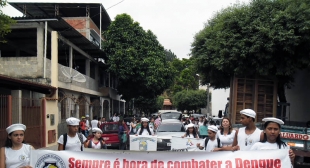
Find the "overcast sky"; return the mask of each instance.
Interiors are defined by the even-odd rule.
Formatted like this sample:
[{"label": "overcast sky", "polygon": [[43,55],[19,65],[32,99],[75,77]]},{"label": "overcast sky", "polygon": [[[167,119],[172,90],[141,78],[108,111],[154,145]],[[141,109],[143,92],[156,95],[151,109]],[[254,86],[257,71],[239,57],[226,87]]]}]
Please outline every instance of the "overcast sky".
[{"label": "overcast sky", "polygon": [[[239,1],[241,3],[245,2],[246,4],[250,0],[122,0],[94,0],[96,2],[101,2],[106,9],[112,21],[117,14],[127,13],[146,30],[150,30],[157,36],[160,43],[167,49],[169,49],[176,54],[178,58],[189,58],[188,54],[189,54],[194,35],[201,30],[206,22],[218,11]],[[13,2],[72,2],[72,0],[7,0]],[[7,6],[3,10],[4,13],[10,16],[21,16],[21,14],[11,6]],[[74,2],[86,2],[87,0],[74,0]],[[93,0],[89,0],[87,2],[92,2]]]}]

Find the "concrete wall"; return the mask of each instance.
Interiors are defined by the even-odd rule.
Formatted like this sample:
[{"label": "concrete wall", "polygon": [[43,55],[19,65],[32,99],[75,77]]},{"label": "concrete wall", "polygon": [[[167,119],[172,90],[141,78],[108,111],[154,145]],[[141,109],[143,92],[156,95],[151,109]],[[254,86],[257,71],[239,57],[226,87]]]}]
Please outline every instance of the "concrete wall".
[{"label": "concrete wall", "polygon": [[43,77],[43,73],[41,69],[39,69],[38,62],[39,62],[37,58],[38,57],[0,57],[0,72],[1,74],[13,77],[20,78],[39,78]]},{"label": "concrete wall", "polygon": [[[310,120],[308,116],[310,113],[309,102],[310,104],[310,71],[308,70],[303,70],[305,71],[300,71],[295,74],[295,81],[292,88],[286,90],[286,94],[287,102],[289,102],[291,106],[290,107],[291,114],[290,117],[291,121],[305,122]],[[288,113],[287,116],[288,118]]]}]

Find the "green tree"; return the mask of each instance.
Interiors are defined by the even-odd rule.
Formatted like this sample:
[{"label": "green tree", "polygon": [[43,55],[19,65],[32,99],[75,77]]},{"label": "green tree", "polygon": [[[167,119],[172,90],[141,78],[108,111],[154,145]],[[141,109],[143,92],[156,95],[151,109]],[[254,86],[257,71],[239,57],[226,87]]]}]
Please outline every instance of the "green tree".
[{"label": "green tree", "polygon": [[194,59],[203,84],[209,83],[216,88],[224,88],[229,87],[230,80],[234,75],[241,76],[256,76],[276,78],[278,81],[278,95],[281,102],[286,102],[285,93],[285,86],[288,86],[293,80],[293,76],[297,70],[309,67],[310,63],[309,50],[310,52],[310,0],[253,0],[247,5],[236,5],[225,9],[218,13],[205,25],[204,29],[195,35],[191,54]]},{"label": "green tree", "polygon": [[4,38],[5,35],[11,32],[10,25],[16,22],[8,16],[3,13],[1,9],[2,7],[6,6],[6,0],[1,0],[0,3],[0,43],[3,43],[7,41]]},{"label": "green tree", "polygon": [[158,110],[162,109],[163,104],[164,100],[164,98],[163,96],[159,96],[155,98],[149,98],[139,97],[135,99],[135,107],[138,112],[142,112],[151,114],[152,113],[158,112]]},{"label": "green tree", "polygon": [[196,111],[200,108],[205,108],[207,104],[207,95],[206,91],[202,90],[185,90],[178,92],[174,95],[173,99],[173,103],[176,108],[177,106],[177,109],[182,111],[187,110],[196,110]]},{"label": "green tree", "polygon": [[165,49],[166,56],[166,60],[171,62],[172,61],[176,59],[177,59],[177,57],[170,49],[168,50]]},{"label": "green tree", "polygon": [[147,98],[155,98],[171,85],[173,78],[172,72],[169,69],[169,65],[166,60],[166,54],[164,48],[161,46],[156,37],[150,30],[144,31],[138,22],[134,22],[130,16],[126,14],[116,15],[115,21],[112,22],[107,31],[106,30],[103,34],[106,40],[103,43],[103,49],[106,53],[108,57],[107,63],[108,67],[108,71],[116,75],[119,80],[118,90],[119,94],[122,94],[124,99],[127,100],[140,97]]}]

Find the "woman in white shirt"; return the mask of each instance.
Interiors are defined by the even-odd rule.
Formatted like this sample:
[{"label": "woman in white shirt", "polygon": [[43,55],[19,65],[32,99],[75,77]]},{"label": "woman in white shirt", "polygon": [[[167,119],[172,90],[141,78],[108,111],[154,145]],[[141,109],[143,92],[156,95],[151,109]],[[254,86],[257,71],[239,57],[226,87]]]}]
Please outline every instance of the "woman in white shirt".
[{"label": "woman in white shirt", "polygon": [[198,134],[195,128],[195,125],[193,124],[188,124],[186,128],[186,132],[182,138],[186,137],[193,138],[199,138]]},{"label": "woman in white shirt", "polygon": [[[281,125],[285,124],[284,123],[283,121],[277,118],[271,117],[267,117],[269,118],[264,118],[263,121],[265,121],[264,128],[264,137],[262,141],[258,142],[257,142],[252,146],[250,150],[262,150],[281,149],[289,149],[289,147],[286,143],[282,141],[280,137],[280,133]],[[294,162],[295,155],[291,149],[290,149],[288,154],[290,158],[292,165]]]},{"label": "woman in white shirt", "polygon": [[1,147],[0,163],[0,167],[3,168],[31,168],[30,163],[30,151],[35,149],[30,145],[28,145],[24,143],[24,136],[26,128],[26,126],[22,124],[14,124],[6,128],[8,135],[5,143],[5,147]]},{"label": "woman in white shirt", "polygon": [[86,148],[101,149],[107,149],[106,144],[105,146],[105,142],[102,137],[102,130],[98,128],[93,128],[92,131],[93,134],[93,138],[92,138],[84,144],[85,149]]},{"label": "woman in white shirt", "polygon": [[217,136],[220,140],[224,147],[225,146],[232,146],[233,141],[235,136],[236,131],[232,129],[231,123],[229,119],[225,117],[222,120],[221,127],[220,125],[220,130],[218,130],[217,135]]},{"label": "woman in white shirt", "polygon": [[149,128],[149,119],[145,118],[141,118],[141,128],[139,128],[136,135],[154,135],[153,129]]},{"label": "woman in white shirt", "polygon": [[136,134],[136,124],[137,126],[136,120],[134,117],[131,121],[130,126],[130,134],[133,134],[131,135]]}]

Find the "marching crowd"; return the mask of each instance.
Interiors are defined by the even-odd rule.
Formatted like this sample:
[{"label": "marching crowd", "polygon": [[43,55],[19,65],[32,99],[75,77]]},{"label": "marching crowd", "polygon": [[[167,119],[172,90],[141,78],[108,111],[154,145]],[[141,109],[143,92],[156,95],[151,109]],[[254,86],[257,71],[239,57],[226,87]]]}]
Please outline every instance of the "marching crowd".
[{"label": "marching crowd", "polygon": [[[215,123],[208,124],[207,119],[201,118],[198,123],[191,120],[182,120],[186,128],[186,133],[181,137],[200,138],[204,139],[203,143],[197,144],[197,148],[206,152],[224,151],[251,150],[285,149],[289,149],[289,146],[281,140],[280,135],[281,126],[285,123],[279,119],[271,117],[263,119],[264,123],[264,129],[261,130],[255,126],[256,112],[250,109],[245,109],[241,111],[240,110],[241,118],[240,122],[244,125],[244,127],[234,130],[229,119],[224,117],[218,128]],[[66,120],[68,131],[66,134],[60,135],[58,142],[58,150],[83,151],[84,148],[104,149],[106,148],[105,143],[101,136],[102,130],[98,127],[106,120],[101,118],[99,121],[96,117],[90,123],[92,128],[91,131],[93,135],[91,139],[87,139],[87,131],[89,126],[86,122],[86,117],[82,117],[82,121],[76,118],[71,117]],[[24,141],[26,126],[22,124],[14,124],[6,128],[7,134],[7,138],[4,147],[1,148],[0,163],[0,168],[14,168],[18,167],[25,168],[30,168],[30,151],[35,149],[30,145],[26,144]],[[155,135],[154,131],[160,124],[161,120],[160,115],[156,118],[141,118],[141,124],[134,119],[129,123],[129,131],[125,127],[126,124],[123,119],[118,119],[119,125],[119,137],[121,141],[127,133],[138,135]],[[290,149],[288,154],[293,166],[295,155],[292,150]],[[120,147],[124,150],[124,145]],[[114,119],[117,120],[116,115]]]}]

